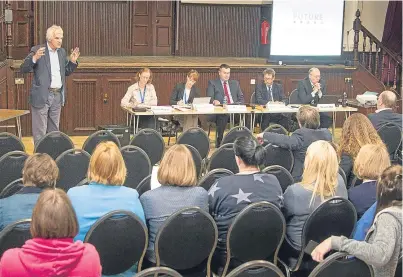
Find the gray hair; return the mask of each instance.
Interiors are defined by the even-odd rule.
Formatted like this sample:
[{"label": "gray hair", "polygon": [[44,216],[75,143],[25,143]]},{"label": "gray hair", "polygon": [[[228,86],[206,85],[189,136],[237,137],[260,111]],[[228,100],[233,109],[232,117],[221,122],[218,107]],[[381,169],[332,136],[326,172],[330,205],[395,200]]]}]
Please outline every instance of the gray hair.
[{"label": "gray hair", "polygon": [[62,33],[63,35],[63,31],[61,27],[56,25],[53,25],[47,29],[46,33],[46,37],[47,41],[49,41],[53,39],[55,35],[55,33]]}]

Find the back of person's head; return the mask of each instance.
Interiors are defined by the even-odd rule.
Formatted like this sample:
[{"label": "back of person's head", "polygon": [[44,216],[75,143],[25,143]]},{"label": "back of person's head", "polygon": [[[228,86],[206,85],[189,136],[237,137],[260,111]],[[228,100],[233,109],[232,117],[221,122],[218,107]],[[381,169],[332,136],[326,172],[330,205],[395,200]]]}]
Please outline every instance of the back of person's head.
[{"label": "back of person's head", "polygon": [[336,152],[331,144],[326,141],[320,140],[314,142],[308,147],[304,164],[304,169],[301,183],[303,187],[313,192],[310,204],[312,204],[316,196],[320,196],[322,201],[323,201],[327,198],[334,196],[336,191],[338,170],[339,166]]},{"label": "back of person's head", "polygon": [[22,172],[23,178],[23,182],[24,186],[35,186],[41,188],[48,186],[50,187],[54,187],[56,183],[57,179],[59,175],[59,169],[56,163],[48,154],[42,153],[37,153],[28,157],[24,164]]},{"label": "back of person's head", "polygon": [[117,145],[110,141],[102,142],[98,144],[91,157],[89,166],[87,176],[89,182],[94,182],[103,184],[108,185],[122,185],[125,181],[127,171],[124,160],[120,151]]},{"label": "back of person's head", "polygon": [[78,232],[78,221],[70,200],[67,195],[63,190],[57,188],[55,189],[46,189],[40,194],[32,213],[32,219],[30,229],[33,238],[53,239],[60,238],[72,238],[76,236]]},{"label": "back of person's head", "polygon": [[381,144],[367,144],[362,147],[359,152],[355,160],[353,170],[355,175],[360,179],[365,180],[377,180],[381,174],[385,169],[391,165],[390,161],[390,157],[385,145]]},{"label": "back of person's head", "polygon": [[401,165],[394,165],[385,169],[381,174],[378,180],[377,189],[377,206],[376,213],[377,213],[386,208],[393,206],[402,206],[402,174],[403,174]]},{"label": "back of person's head", "polygon": [[320,126],[320,116],[318,110],[311,106],[305,105],[300,107],[298,111],[296,116],[299,123],[300,127],[302,127],[310,129],[318,129]]},{"label": "back of person's head", "polygon": [[347,118],[343,125],[340,142],[339,152],[338,153],[340,157],[344,152],[355,159],[358,153],[363,146],[367,144],[383,144],[383,143],[377,132],[368,118],[364,115],[360,113],[356,113]]},{"label": "back of person's head", "polygon": [[158,170],[157,179],[161,185],[186,186],[195,186],[197,182],[196,170],[192,155],[189,149],[185,145],[177,144],[169,148],[164,155],[161,162]]},{"label": "back of person's head", "polygon": [[397,98],[395,93],[391,91],[384,91],[379,95],[378,102],[378,108],[391,108],[391,109],[395,108],[396,104]]},{"label": "back of person's head", "polygon": [[[240,137],[235,140],[233,147],[234,151],[236,157],[242,161],[245,166],[253,166],[257,167],[264,162],[265,154],[266,153],[264,147],[257,142],[254,138],[250,137]],[[239,162],[237,159],[237,163],[239,167]]]}]

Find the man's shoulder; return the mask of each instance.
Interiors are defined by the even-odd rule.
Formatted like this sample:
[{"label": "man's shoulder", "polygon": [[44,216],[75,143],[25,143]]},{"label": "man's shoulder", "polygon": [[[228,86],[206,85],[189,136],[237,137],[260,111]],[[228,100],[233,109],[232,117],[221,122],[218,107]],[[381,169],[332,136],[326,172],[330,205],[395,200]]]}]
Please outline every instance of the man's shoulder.
[{"label": "man's shoulder", "polygon": [[232,84],[238,85],[239,83],[239,81],[232,79],[231,79],[227,82],[231,85]]}]

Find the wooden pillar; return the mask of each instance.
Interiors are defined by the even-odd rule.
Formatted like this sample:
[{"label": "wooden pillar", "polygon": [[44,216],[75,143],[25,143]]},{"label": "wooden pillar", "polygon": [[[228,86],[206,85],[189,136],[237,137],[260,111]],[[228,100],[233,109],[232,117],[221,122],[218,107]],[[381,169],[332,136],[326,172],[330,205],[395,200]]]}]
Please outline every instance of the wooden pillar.
[{"label": "wooden pillar", "polygon": [[5,15],[4,19],[6,27],[6,42],[5,46],[6,50],[6,58],[8,59],[12,59],[12,45],[13,47],[12,40],[12,17],[11,0],[7,0],[5,4],[5,12],[4,10]]}]

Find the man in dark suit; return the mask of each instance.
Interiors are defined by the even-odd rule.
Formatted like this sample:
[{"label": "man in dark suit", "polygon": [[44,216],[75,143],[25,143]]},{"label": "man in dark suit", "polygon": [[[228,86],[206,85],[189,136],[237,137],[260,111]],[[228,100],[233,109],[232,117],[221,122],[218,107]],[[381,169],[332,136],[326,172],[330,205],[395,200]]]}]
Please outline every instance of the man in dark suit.
[{"label": "man in dark suit", "polygon": [[[256,85],[255,92],[255,103],[259,105],[265,105],[271,102],[278,102],[287,101],[283,91],[283,87],[281,85],[274,82],[275,76],[275,72],[272,68],[268,68],[263,71],[264,82]],[[270,122],[282,125],[283,127],[288,128],[288,118],[282,114],[262,114],[261,130],[263,131],[268,127]]]},{"label": "man in dark suit", "polygon": [[391,91],[384,91],[379,95],[377,103],[377,109],[375,113],[367,115],[370,121],[371,121],[374,127],[378,130],[382,126],[387,123],[392,123],[396,125],[402,130],[402,114],[396,113],[392,110],[396,107],[396,94]]},{"label": "man in dark suit", "polygon": [[65,49],[61,48],[63,36],[63,31],[60,26],[52,25],[47,31],[46,35],[47,43],[43,45],[38,45],[33,47],[21,66],[21,73],[33,72],[34,73],[29,100],[31,105],[32,123],[32,131],[35,145],[46,133],[59,130],[61,107],[65,104],[66,94],[65,77],[71,74],[77,66],[77,60],[80,54],[79,48],[75,48],[72,52],[68,61]]},{"label": "man in dark suit", "polygon": [[268,132],[265,132],[257,135],[257,137],[260,142],[264,141],[292,151],[294,156],[294,165],[291,173],[295,182],[299,182],[302,177],[303,170],[306,152],[308,147],[314,142],[318,140],[332,141],[332,135],[328,129],[320,129],[320,116],[316,108],[309,106],[301,106],[297,113],[297,119],[300,127],[301,128],[293,132],[291,136]]},{"label": "man in dark suit", "polygon": [[[309,104],[315,107],[319,103],[322,96],[326,94],[326,87],[325,83],[323,79],[321,79],[320,72],[318,68],[311,68],[309,71],[309,76],[302,80],[298,82],[297,89],[297,94],[299,102],[298,104]],[[320,124],[321,128],[329,128],[332,124],[332,118],[325,113],[320,113]]]},{"label": "man in dark suit", "polygon": [[[230,67],[226,64],[222,64],[219,68],[219,78],[214,80],[210,80],[208,84],[207,93],[207,97],[211,98],[210,102],[214,105],[221,105],[225,102],[228,104],[244,104],[244,97],[242,92],[238,81],[234,80],[229,80],[230,76]],[[217,128],[217,133],[216,148],[219,147],[222,140],[224,131],[229,118],[229,114],[224,114],[220,115],[217,115],[213,117],[209,117],[209,121],[215,121]]]}]

